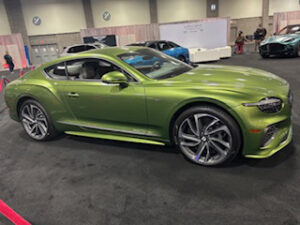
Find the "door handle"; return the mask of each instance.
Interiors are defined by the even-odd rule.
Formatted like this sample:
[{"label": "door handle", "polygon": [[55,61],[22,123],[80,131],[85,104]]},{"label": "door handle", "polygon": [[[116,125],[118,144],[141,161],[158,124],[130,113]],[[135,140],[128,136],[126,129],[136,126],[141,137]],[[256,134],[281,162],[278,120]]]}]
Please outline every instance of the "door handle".
[{"label": "door handle", "polygon": [[69,98],[70,97],[79,97],[79,94],[74,92],[71,92],[67,94]]}]

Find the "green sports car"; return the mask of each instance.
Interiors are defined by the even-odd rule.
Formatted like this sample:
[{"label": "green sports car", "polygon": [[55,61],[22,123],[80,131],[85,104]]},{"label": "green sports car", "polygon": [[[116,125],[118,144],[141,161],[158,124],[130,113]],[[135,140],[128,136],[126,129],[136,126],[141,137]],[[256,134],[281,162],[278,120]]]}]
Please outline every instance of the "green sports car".
[{"label": "green sports car", "polygon": [[282,29],[277,35],[269,37],[269,38],[263,41],[260,45],[259,50],[260,54],[263,58],[267,58],[273,55],[280,56],[300,56],[300,24],[296,25],[290,25]]},{"label": "green sports car", "polygon": [[207,166],[217,165],[231,160],[239,153],[247,157],[258,158],[269,157],[287,145],[291,141],[292,135],[291,116],[292,96],[289,85],[286,81],[270,73],[251,68],[228,66],[202,65],[196,68],[168,56],[153,49],[137,47],[125,47],[94,50],[76,55],[57,59],[42,66],[9,84],[5,92],[5,99],[12,119],[21,122],[27,134],[35,140],[47,140],[62,132],[73,135],[149,144],[177,146],[187,158],[196,163]]}]

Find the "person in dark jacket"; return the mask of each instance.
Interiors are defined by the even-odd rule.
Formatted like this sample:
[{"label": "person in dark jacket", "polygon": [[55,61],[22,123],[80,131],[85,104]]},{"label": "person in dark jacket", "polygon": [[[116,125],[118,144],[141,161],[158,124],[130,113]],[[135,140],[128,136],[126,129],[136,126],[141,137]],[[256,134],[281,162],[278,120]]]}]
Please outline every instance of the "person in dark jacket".
[{"label": "person in dark jacket", "polygon": [[6,62],[9,66],[9,70],[12,74],[13,73],[15,65],[14,65],[12,57],[11,57],[7,51],[6,52],[4,56],[4,60],[5,58]]},{"label": "person in dark jacket", "polygon": [[262,25],[263,24],[259,24],[259,26],[256,30],[254,34],[255,44],[255,52],[257,52],[258,47],[260,44],[265,38],[266,37],[267,31]]}]

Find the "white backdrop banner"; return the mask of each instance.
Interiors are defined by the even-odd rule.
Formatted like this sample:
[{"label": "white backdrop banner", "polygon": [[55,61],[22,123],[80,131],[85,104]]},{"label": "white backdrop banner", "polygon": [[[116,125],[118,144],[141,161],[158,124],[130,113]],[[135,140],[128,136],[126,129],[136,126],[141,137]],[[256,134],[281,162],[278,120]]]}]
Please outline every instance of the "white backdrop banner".
[{"label": "white backdrop banner", "polygon": [[228,45],[228,37],[229,31],[228,26],[229,22],[229,18],[215,18],[201,21],[177,23],[163,24],[159,25],[160,33],[160,39],[165,40],[172,41],[184,47],[189,48],[205,48],[210,49],[215,48],[224,47]]}]

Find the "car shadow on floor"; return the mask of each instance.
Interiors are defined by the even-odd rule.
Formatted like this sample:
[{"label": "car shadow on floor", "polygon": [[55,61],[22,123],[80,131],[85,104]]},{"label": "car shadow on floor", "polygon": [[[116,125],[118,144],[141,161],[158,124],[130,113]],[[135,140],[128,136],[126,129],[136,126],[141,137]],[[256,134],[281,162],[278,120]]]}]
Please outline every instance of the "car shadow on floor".
[{"label": "car shadow on floor", "polygon": [[[236,159],[226,164],[215,167],[216,168],[231,168],[243,166],[248,165],[246,166],[261,168],[271,168],[276,167],[283,163],[289,159],[294,155],[296,147],[295,147],[293,142],[286,147],[269,158],[263,159],[254,159],[246,158],[240,155]],[[65,135],[64,137],[69,139],[75,142],[80,141],[89,144],[111,146],[119,148],[125,148],[126,150],[130,150],[147,151],[164,153],[177,154],[181,154],[177,148],[173,146],[157,146],[146,144],[142,144],[126,142],[98,139],[76,136],[71,136]],[[189,161],[186,157],[185,160]]]},{"label": "car shadow on floor", "polygon": [[264,60],[281,59],[279,60],[286,59],[284,60],[290,59],[288,60],[293,59],[295,59],[299,57],[297,56],[271,56],[267,58],[261,58]]},{"label": "car shadow on floor", "polygon": [[87,143],[91,144],[102,145],[111,146],[119,148],[125,148],[129,150],[133,150],[150,151],[158,151],[164,153],[168,153],[177,154],[181,153],[175,148],[177,147],[167,146],[161,146],[157,145],[145,144],[136,143],[119,141],[102,139],[92,138],[77,136],[68,135],[64,135],[65,137],[70,139],[74,141],[78,141]]},{"label": "car shadow on floor", "polygon": [[[100,139],[62,134],[54,139],[46,142],[57,148],[64,148],[65,143],[69,141],[68,145],[71,145],[80,150],[84,151],[79,143],[86,145],[93,145],[92,149],[100,149],[99,147],[103,146],[105,148],[109,147],[123,149],[133,151],[150,151],[154,153],[156,152],[170,154],[181,154],[180,150],[173,146],[162,146],[146,144],[135,143],[119,141]],[[219,166],[215,166],[214,168],[219,168],[219,169],[240,167],[245,165],[250,167],[263,168],[274,168],[289,160],[295,153],[296,147],[295,142],[291,142],[290,144],[269,158],[263,159],[256,159],[246,158],[241,155],[239,155],[232,161]],[[19,132],[20,138],[24,140],[36,143],[36,141],[32,140],[23,130]],[[300,132],[300,127],[295,126],[294,133]],[[188,161],[190,162],[187,158],[183,157]]]}]

